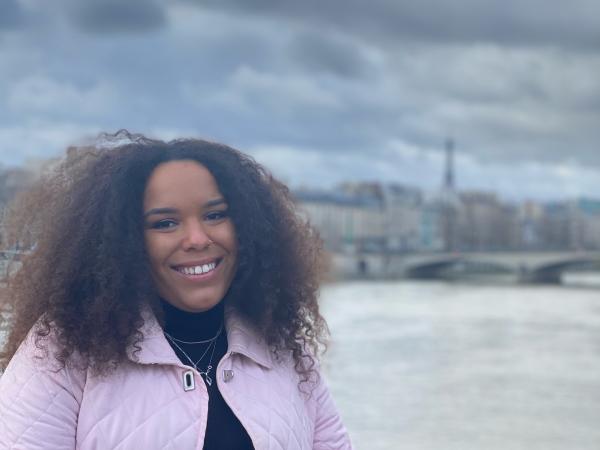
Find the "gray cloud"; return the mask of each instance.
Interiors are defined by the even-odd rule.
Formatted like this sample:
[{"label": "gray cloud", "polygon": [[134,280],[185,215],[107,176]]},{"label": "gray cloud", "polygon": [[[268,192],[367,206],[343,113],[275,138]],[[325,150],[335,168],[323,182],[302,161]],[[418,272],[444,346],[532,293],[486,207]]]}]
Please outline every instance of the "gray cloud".
[{"label": "gray cloud", "polygon": [[165,8],[158,0],[129,0],[125,1],[115,0],[90,0],[86,1],[70,0],[66,4],[68,9],[68,13],[76,26],[85,31],[96,33],[131,32],[146,32],[163,27],[167,21]]},{"label": "gray cloud", "polygon": [[323,33],[309,32],[299,32],[292,40],[289,47],[291,60],[307,70],[315,73],[324,72],[338,76],[351,78],[368,76],[371,72],[371,62],[367,59],[358,45],[348,39],[343,39],[342,37]]},{"label": "gray cloud", "polygon": [[[456,0],[451,6],[431,2],[373,1],[368,8],[356,0],[321,2],[217,1],[160,3],[137,0],[127,5],[111,0],[85,2],[58,0],[54,3],[25,2],[32,25],[2,35],[0,47],[0,127],[0,160],[10,164],[20,161],[22,151],[30,156],[56,153],[83,134],[127,128],[160,137],[203,136],[251,151],[294,182],[322,182],[333,171],[338,179],[368,177],[439,186],[444,138],[454,136],[466,186],[519,191],[548,195],[571,183],[570,193],[591,188],[596,173],[600,193],[600,80],[600,55],[591,44],[594,4],[588,4],[589,18],[578,21],[580,30],[568,30],[561,23],[581,15],[584,2],[576,2],[560,14],[536,0],[497,3]],[[586,167],[585,179],[573,175],[579,167]],[[492,177],[509,177],[514,170],[514,180],[493,181]],[[540,172],[549,174],[545,180],[534,179]]]},{"label": "gray cloud", "polygon": [[2,4],[0,6],[0,31],[3,29],[11,29],[18,28],[24,21],[24,14],[17,0],[2,0]]},{"label": "gray cloud", "polygon": [[324,2],[317,0],[294,1],[260,0],[180,0],[197,4],[201,6],[254,15],[265,15],[300,22],[310,21],[336,27],[343,30],[390,40],[401,38],[440,42],[454,42],[461,43],[474,41],[518,45],[552,45],[598,49],[600,45],[600,4],[592,0],[574,0],[568,5],[549,5],[545,0],[531,0],[524,2],[517,0],[509,0],[500,3],[494,0],[463,0],[450,2],[435,0],[424,0],[417,2],[406,0],[376,0],[366,4],[361,0],[335,0]]}]

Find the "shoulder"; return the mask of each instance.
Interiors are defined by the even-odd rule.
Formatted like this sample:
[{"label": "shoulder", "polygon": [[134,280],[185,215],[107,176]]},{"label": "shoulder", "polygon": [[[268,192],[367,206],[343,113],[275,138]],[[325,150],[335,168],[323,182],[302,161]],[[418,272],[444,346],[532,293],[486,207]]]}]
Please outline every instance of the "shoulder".
[{"label": "shoulder", "polygon": [[37,336],[37,323],[30,331],[9,363],[4,374],[0,380],[4,380],[10,373],[26,371],[33,374],[41,373],[56,378],[64,377],[74,382],[85,376],[86,370],[84,366],[82,358],[75,352],[69,359],[64,366],[56,359],[55,355],[59,349],[57,336],[55,331],[51,330],[47,336]]},{"label": "shoulder", "polygon": [[[63,368],[53,356],[57,346],[53,333],[43,339],[40,346],[36,345],[34,332],[31,331],[14,356],[0,378],[0,448],[4,445],[10,447],[17,443],[24,445],[28,448],[38,448],[44,442],[54,445],[58,448],[68,448],[68,444],[74,436],[77,416],[85,382],[86,371],[77,367],[76,360],[71,361]],[[48,442],[45,436],[52,428],[63,432],[52,434],[54,440]]]}]

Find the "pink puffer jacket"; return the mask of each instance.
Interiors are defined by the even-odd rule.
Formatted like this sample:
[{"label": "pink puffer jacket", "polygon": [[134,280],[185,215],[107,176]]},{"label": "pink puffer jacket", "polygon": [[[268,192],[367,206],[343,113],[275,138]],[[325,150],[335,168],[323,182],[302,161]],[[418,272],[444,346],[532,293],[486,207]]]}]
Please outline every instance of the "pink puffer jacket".
[{"label": "pink puffer jacket", "polygon": [[[181,450],[202,449],[207,419],[208,397],[205,385],[200,375],[194,371],[195,389],[184,391],[182,376],[190,369],[181,363],[166,340],[154,316],[146,315],[141,350],[107,377],[100,378],[71,364],[65,369],[56,370],[52,358],[34,358],[40,352],[29,337],[23,344],[0,379],[0,449],[46,450],[71,449],[164,449]],[[230,309],[226,315],[229,350],[219,363],[215,373],[220,391],[249,434],[256,450],[305,449],[351,449],[350,441],[327,388],[321,377],[311,395],[304,394],[298,388],[298,377],[289,358],[275,359],[258,333]]]}]

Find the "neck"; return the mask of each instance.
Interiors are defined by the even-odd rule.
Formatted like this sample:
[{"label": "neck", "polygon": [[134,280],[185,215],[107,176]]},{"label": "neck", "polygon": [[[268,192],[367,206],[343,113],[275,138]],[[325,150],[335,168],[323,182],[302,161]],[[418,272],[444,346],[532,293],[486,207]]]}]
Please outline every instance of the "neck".
[{"label": "neck", "polygon": [[203,312],[195,313],[187,312],[177,308],[164,300],[161,301],[164,313],[165,323],[165,331],[175,338],[183,340],[202,340],[211,338],[215,336],[223,322],[224,318],[224,302],[222,301],[209,310]]}]

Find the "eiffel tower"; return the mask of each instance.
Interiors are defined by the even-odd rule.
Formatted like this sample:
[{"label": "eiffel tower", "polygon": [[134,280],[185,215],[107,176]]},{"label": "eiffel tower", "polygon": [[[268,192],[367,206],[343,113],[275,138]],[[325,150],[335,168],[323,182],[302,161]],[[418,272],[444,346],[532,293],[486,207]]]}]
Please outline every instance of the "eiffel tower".
[{"label": "eiffel tower", "polygon": [[445,142],[446,163],[445,174],[445,179],[444,188],[448,191],[454,191],[454,142],[452,139],[448,138]]},{"label": "eiffel tower", "polygon": [[455,188],[454,157],[454,141],[449,137],[445,142],[445,171],[444,182],[442,190],[442,197],[443,201],[442,210],[442,235],[444,251],[451,252],[457,250],[457,235],[458,197]]}]

